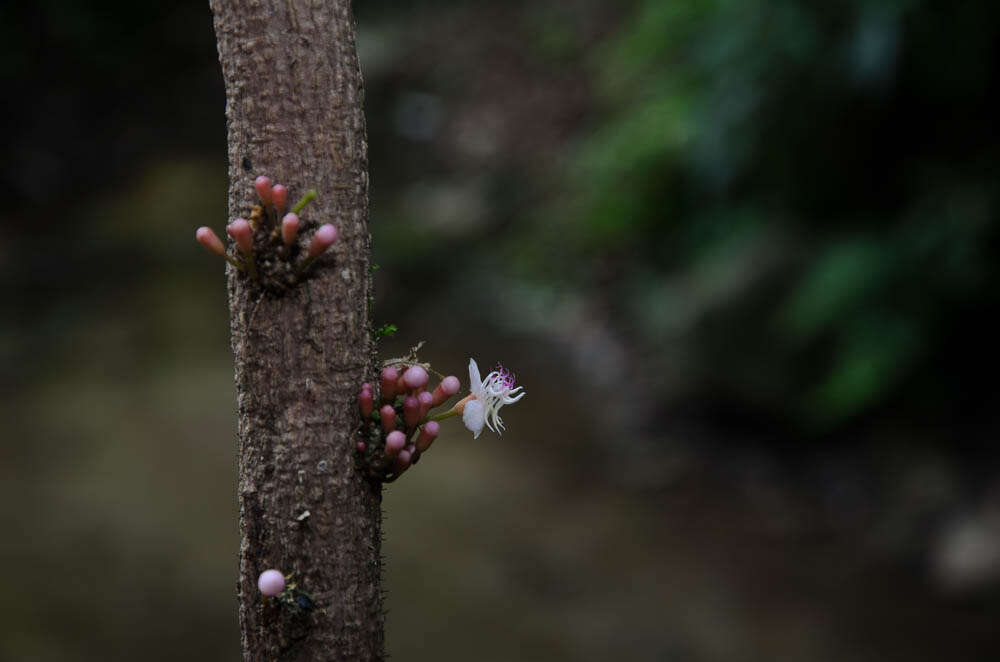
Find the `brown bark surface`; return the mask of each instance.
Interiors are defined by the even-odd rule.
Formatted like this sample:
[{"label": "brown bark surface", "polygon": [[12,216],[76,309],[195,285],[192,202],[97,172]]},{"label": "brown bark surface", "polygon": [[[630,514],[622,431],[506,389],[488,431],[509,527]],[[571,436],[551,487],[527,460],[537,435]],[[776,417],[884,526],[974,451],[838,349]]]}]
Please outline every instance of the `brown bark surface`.
[{"label": "brown bark surface", "polygon": [[[297,284],[288,278],[288,262],[279,256],[266,224],[254,237],[262,285],[232,267],[228,269],[232,339],[237,383],[240,532],[239,611],[244,660],[374,660],[382,657],[384,635],[380,588],[380,487],[369,482],[355,460],[353,436],[358,425],[357,398],[360,385],[373,371],[369,315],[370,288],[366,140],[353,20],[348,0],[211,0],[227,97],[230,218],[248,217],[255,200],[252,180],[261,173],[289,187],[289,207],[310,187],[320,195],[303,213],[299,253],[319,224],[333,222],[341,236]],[[263,602],[255,583],[260,571],[274,567],[284,572],[316,601],[317,608],[309,612],[274,600]]]}]

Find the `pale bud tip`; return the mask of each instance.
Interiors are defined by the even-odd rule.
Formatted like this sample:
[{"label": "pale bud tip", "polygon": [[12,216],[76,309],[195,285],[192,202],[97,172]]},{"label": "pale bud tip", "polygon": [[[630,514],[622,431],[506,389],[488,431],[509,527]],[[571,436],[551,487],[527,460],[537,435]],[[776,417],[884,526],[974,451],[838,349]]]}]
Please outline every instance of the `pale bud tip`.
[{"label": "pale bud tip", "polygon": [[272,191],[271,180],[266,176],[262,175],[257,177],[254,183],[254,186],[260,200],[263,204],[267,205],[272,203]]},{"label": "pale bud tip", "polygon": [[403,376],[404,382],[409,389],[416,389],[424,387],[428,382],[429,378],[427,372],[423,367],[414,365],[407,369]]},{"label": "pale bud tip", "polygon": [[278,570],[272,568],[261,573],[258,580],[258,587],[261,593],[266,596],[276,596],[284,590],[285,586],[285,576]]},{"label": "pale bud tip", "polygon": [[454,376],[447,376],[442,380],[441,385],[442,390],[449,396],[454,395],[460,388],[460,383],[458,378]]},{"label": "pale bud tip", "polygon": [[227,232],[235,241],[240,249],[244,254],[249,255],[252,251],[252,245],[253,233],[248,221],[240,217],[227,226]]},{"label": "pale bud tip", "polygon": [[338,234],[336,228],[331,224],[325,224],[317,230],[312,239],[309,250],[309,256],[314,258],[326,251],[337,239]]},{"label": "pale bud tip", "polygon": [[225,248],[222,242],[212,229],[206,226],[202,226],[197,229],[196,234],[196,240],[204,246],[209,251],[219,256],[225,256]]},{"label": "pale bud tip", "polygon": [[406,444],[406,437],[402,432],[397,430],[389,433],[386,437],[386,452],[390,455],[395,455],[402,451]]},{"label": "pale bud tip", "polygon": [[284,216],[282,220],[281,233],[283,242],[286,246],[290,246],[295,241],[299,229],[300,221],[298,215],[290,213]]},{"label": "pale bud tip", "polygon": [[288,193],[286,186],[279,184],[275,184],[271,191],[273,204],[279,215],[285,211]]},{"label": "pale bud tip", "polygon": [[435,437],[439,434],[440,428],[440,424],[436,421],[428,421],[423,427],[424,432],[430,436]]}]

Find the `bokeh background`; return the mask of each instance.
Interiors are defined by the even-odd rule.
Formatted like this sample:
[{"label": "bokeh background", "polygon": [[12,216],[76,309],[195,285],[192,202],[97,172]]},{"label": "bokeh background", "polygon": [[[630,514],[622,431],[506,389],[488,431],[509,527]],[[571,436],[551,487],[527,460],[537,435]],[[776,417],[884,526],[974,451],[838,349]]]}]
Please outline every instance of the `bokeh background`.
[{"label": "bokeh background", "polygon": [[[1000,3],[928,0],[537,0],[387,2],[358,2],[359,46],[367,89],[378,322],[399,325],[382,352],[395,357],[420,340],[436,369],[466,378],[468,358],[513,369],[529,396],[503,413],[509,431],[476,440],[451,425],[423,462],[385,492],[389,650],[399,660],[919,661],[1000,659],[1000,477],[995,343],[998,336],[998,82]],[[195,226],[226,224],[224,96],[207,2],[148,3],[41,0],[0,8],[2,86],[0,395],[0,660],[237,660],[234,393],[222,264],[192,241]]]}]

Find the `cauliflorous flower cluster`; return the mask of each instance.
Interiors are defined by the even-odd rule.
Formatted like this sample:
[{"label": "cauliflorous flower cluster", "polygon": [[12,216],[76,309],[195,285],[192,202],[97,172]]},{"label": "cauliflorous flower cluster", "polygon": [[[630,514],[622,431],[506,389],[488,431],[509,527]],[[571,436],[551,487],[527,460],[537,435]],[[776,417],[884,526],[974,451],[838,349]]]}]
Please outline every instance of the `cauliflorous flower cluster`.
[{"label": "cauliflorous flower cluster", "polygon": [[390,483],[416,462],[422,453],[426,451],[440,432],[439,421],[461,415],[464,424],[477,439],[484,426],[499,434],[505,428],[498,412],[502,407],[519,401],[525,394],[522,387],[514,387],[514,376],[500,366],[481,380],[477,363],[470,358],[470,394],[446,412],[430,417],[429,412],[445,402],[459,391],[460,383],[456,376],[445,376],[432,392],[427,390],[429,375],[424,365],[415,363],[385,366],[380,375],[380,408],[376,411],[375,389],[368,383],[363,384],[359,396],[359,407],[363,420],[368,425],[369,437],[379,442],[357,441],[357,451],[368,456],[371,475]]},{"label": "cauliflorous flower cluster", "polygon": [[[240,259],[227,253],[225,246],[213,230],[207,226],[198,227],[195,238],[210,252],[224,258],[237,269],[248,274],[256,281],[260,282],[259,256],[263,254],[269,273],[288,272],[292,279],[296,279],[337,240],[338,234],[336,227],[331,224],[323,224],[316,230],[304,251],[299,249],[298,238],[301,221],[298,214],[317,196],[314,190],[308,191],[289,213],[285,213],[288,197],[288,190],[284,185],[278,184],[273,185],[268,177],[262,175],[256,178],[254,185],[260,204],[253,207],[249,219],[238,218],[226,226],[226,230],[236,246]],[[279,268],[277,263],[285,263]]]}]

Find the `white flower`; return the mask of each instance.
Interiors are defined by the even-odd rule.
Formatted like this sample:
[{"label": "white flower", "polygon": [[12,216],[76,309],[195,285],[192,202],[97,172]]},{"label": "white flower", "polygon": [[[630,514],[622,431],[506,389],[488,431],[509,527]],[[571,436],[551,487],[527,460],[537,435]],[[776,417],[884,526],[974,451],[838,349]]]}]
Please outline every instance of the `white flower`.
[{"label": "white flower", "polygon": [[466,403],[462,414],[464,423],[477,439],[484,426],[500,435],[504,427],[498,412],[503,406],[517,402],[524,396],[523,387],[514,387],[514,377],[500,365],[482,380],[476,362],[470,358],[469,370],[470,380],[470,388],[473,398]]}]

